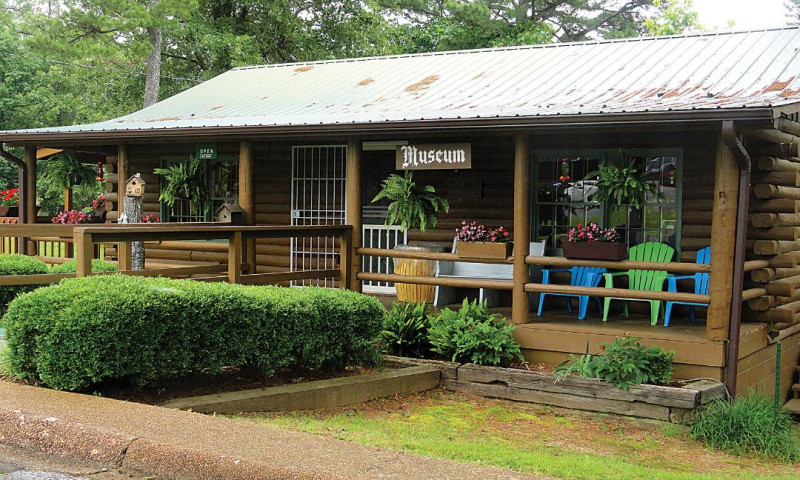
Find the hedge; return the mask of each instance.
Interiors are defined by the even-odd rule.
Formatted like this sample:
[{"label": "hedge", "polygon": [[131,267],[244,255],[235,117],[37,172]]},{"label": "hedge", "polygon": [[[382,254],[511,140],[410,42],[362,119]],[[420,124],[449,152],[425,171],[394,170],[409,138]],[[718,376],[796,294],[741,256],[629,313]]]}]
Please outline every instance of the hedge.
[{"label": "hedge", "polygon": [[[44,262],[33,257],[15,254],[0,254],[0,276],[7,275],[22,275],[45,274],[49,273],[48,266]],[[0,286],[0,316],[4,313],[9,302],[13,300],[18,294],[34,290],[41,285],[19,285],[17,286]]]},{"label": "hedge", "polygon": [[[93,259],[91,262],[91,268],[92,272],[117,272],[118,270],[116,264],[98,259]],[[63,274],[76,273],[77,269],[77,262],[74,260],[69,260],[59,265],[54,266],[50,269],[50,273]]]},{"label": "hedge", "polygon": [[227,366],[251,366],[267,376],[284,367],[299,369],[340,369],[348,365],[370,365],[379,359],[373,341],[379,331],[384,310],[377,299],[349,291],[308,287],[302,288],[258,287],[118,275],[71,279],[22,295],[11,303],[4,318],[11,365],[17,376],[37,380],[56,389],[83,390],[102,382],[123,381],[142,386],[199,371],[216,372]]}]

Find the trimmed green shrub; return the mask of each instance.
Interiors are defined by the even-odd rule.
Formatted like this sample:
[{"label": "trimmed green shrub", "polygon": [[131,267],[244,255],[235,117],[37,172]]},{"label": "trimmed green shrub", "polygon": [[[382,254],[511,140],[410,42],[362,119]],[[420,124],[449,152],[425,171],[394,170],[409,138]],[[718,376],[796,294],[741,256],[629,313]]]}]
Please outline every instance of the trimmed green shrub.
[{"label": "trimmed green shrub", "polygon": [[143,386],[160,379],[172,378],[200,371],[215,372],[227,366],[246,366],[268,375],[283,367],[299,369],[339,369],[349,365],[373,365],[379,357],[373,343],[380,330],[384,309],[376,299],[349,291],[308,287],[304,288],[258,287],[118,275],[107,275],[63,280],[60,284],[39,289],[21,296],[11,303],[4,318],[13,371],[22,378],[35,379],[56,389],[81,390],[102,382],[123,381]]},{"label": "trimmed green shrub", "polygon": [[419,358],[425,358],[431,356],[431,345],[428,339],[430,306],[426,302],[417,303],[395,302],[384,318],[383,329],[380,335],[381,344],[386,352],[395,355]]},{"label": "trimmed green shrub", "polygon": [[[0,254],[0,276],[5,275],[22,275],[45,274],[49,273],[48,266],[44,262],[33,257],[15,254]],[[42,285],[18,285],[16,286],[0,286],[0,316],[4,313],[9,302],[13,300],[18,294],[34,290]]]},{"label": "trimmed green shrub", "polygon": [[577,357],[570,355],[571,359],[558,366],[555,371],[562,376],[570,374],[601,379],[614,386],[625,390],[632,385],[643,384],[650,384],[661,385],[666,383],[672,378],[674,351],[667,352],[659,347],[641,345],[638,338],[626,336],[601,346],[602,353],[595,355],[588,353],[588,342],[587,346],[587,354]]},{"label": "trimmed green shrub", "polygon": [[432,318],[428,337],[434,351],[446,359],[455,362],[469,362],[481,365],[499,365],[515,359],[522,360],[519,344],[513,338],[513,325],[507,324],[506,319],[497,314],[489,314],[486,302],[480,303],[476,300],[470,304],[466,298],[458,312],[445,307],[437,316]]},{"label": "trimmed green shrub", "polygon": [[[118,270],[116,264],[98,259],[93,259],[91,263],[92,267],[92,272],[117,272]],[[50,270],[51,273],[63,274],[76,273],[77,269],[77,262],[73,259],[58,265],[53,266]]]},{"label": "trimmed green shrub", "polygon": [[778,406],[768,396],[754,392],[748,392],[746,396],[741,396],[732,401],[720,399],[714,401],[701,411],[692,427],[691,436],[711,447],[739,455],[752,454],[765,458],[777,460],[787,463],[793,463],[800,460],[800,440],[794,431],[790,414]]}]

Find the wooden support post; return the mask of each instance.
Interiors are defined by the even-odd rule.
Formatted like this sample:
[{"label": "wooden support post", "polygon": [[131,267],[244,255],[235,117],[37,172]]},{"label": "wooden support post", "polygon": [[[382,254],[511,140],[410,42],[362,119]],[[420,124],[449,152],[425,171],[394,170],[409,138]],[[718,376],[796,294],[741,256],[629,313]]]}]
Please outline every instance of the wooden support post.
[{"label": "wooden support post", "polygon": [[91,234],[84,233],[83,228],[75,228],[73,235],[73,240],[75,245],[76,257],[76,277],[84,277],[92,274],[91,264],[93,257],[94,251]]},{"label": "wooden support post", "polygon": [[229,239],[228,254],[228,283],[235,284],[241,283],[242,275],[243,236],[241,231],[237,231],[232,233]]},{"label": "wooden support post", "polygon": [[[20,195],[21,207],[25,212],[25,223],[32,224],[36,223],[37,210],[36,203],[36,192],[37,162],[36,155],[37,149],[33,146],[26,146],[24,152],[25,171],[26,171],[23,195]],[[26,254],[31,255],[37,254],[35,242],[27,241]]]},{"label": "wooden support post", "polygon": [[[118,146],[117,163],[117,209],[121,216],[124,206],[124,186],[129,177],[129,154],[127,145],[122,144]],[[119,242],[117,254],[118,260],[118,267],[120,271],[128,271],[132,270],[132,251],[131,242]]]},{"label": "wooden support post", "polygon": [[[253,146],[252,142],[240,142],[240,148],[238,173],[239,185],[238,202],[243,211],[244,223],[247,225],[255,225],[255,164]],[[256,251],[256,238],[245,238],[244,253],[248,273],[256,273],[257,262]]]},{"label": "wooden support post", "polygon": [[710,289],[710,302],[707,314],[707,339],[717,341],[727,340],[731,308],[733,264],[735,243],[739,172],[734,156],[720,138],[717,145],[714,194],[711,235],[711,255]]},{"label": "wooden support post", "polygon": [[[18,168],[18,186],[19,190],[18,197],[19,202],[18,213],[18,220],[19,224],[25,224],[25,212],[24,207],[22,204],[24,198],[24,194],[27,175],[27,169],[24,161]],[[27,239],[23,237],[17,237],[16,240],[17,244],[16,252],[20,254],[26,254],[27,243]]]},{"label": "wooden support post", "polygon": [[523,134],[518,134],[515,139],[514,199],[514,251],[512,305],[512,322],[517,324],[529,322],[529,305],[528,294],[524,289],[525,283],[529,282],[529,268],[525,260],[530,252],[530,221],[531,205],[530,194],[531,190],[530,167],[530,142],[528,136]]},{"label": "wooden support post", "polygon": [[362,288],[361,283],[356,276],[361,272],[361,257],[356,254],[355,249],[362,247],[362,207],[361,174],[362,146],[361,141],[350,139],[347,145],[346,168],[346,224],[352,225],[352,250],[347,254],[347,258],[350,263],[350,290],[361,292]]},{"label": "wooden support post", "polygon": [[342,235],[340,239],[340,269],[339,288],[348,289],[353,282],[353,273],[351,269],[352,264],[351,257],[356,254],[353,245],[353,230],[346,230]]}]

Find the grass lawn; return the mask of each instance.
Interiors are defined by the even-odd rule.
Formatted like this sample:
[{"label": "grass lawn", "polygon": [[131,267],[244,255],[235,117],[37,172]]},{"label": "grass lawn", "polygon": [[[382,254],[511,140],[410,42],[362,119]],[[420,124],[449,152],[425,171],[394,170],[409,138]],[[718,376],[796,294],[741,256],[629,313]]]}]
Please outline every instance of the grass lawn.
[{"label": "grass lawn", "polygon": [[773,463],[756,458],[737,457],[713,451],[690,439],[686,427],[614,416],[583,413],[528,404],[489,399],[439,390],[431,392],[374,401],[355,408],[345,408],[328,411],[238,417],[243,421],[251,421],[278,428],[303,431],[359,443],[430,456],[503,467],[519,471],[566,479],[716,480],[798,479],[797,467]]}]

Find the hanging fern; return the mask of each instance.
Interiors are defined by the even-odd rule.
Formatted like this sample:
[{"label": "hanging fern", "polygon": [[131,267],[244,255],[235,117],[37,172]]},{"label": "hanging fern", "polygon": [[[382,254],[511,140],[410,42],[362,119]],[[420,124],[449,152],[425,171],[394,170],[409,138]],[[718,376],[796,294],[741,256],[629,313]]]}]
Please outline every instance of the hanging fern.
[{"label": "hanging fern", "polygon": [[193,210],[202,209],[204,214],[208,208],[209,193],[206,184],[206,163],[192,155],[187,161],[173,164],[165,168],[154,168],[154,173],[163,177],[165,181],[160,191],[159,200],[165,203],[168,207],[173,208],[176,202],[180,200],[189,200]]},{"label": "hanging fern", "polygon": [[80,161],[78,157],[68,152],[62,152],[43,164],[43,178],[48,184],[56,186],[59,190],[64,190],[72,187],[78,185],[90,184],[95,181],[97,173],[95,164],[85,164]]},{"label": "hanging fern", "polygon": [[446,213],[449,209],[449,205],[446,200],[436,195],[434,187],[430,185],[421,188],[417,188],[411,172],[406,171],[404,176],[393,174],[383,181],[381,191],[373,198],[372,203],[385,199],[389,200],[388,215],[385,224],[390,225],[400,224],[406,230],[418,228],[423,233],[428,227],[435,228],[437,221],[437,215],[440,210]]},{"label": "hanging fern", "polygon": [[604,161],[599,164],[597,169],[586,176],[587,180],[596,180],[597,192],[592,199],[598,202],[608,204],[618,208],[626,205],[638,209],[642,209],[646,207],[649,195],[656,199],[661,197],[657,185],[647,179],[647,170],[645,166],[637,167],[635,159],[631,157],[625,158],[624,152],[620,152],[620,159],[618,164],[610,161]]}]

